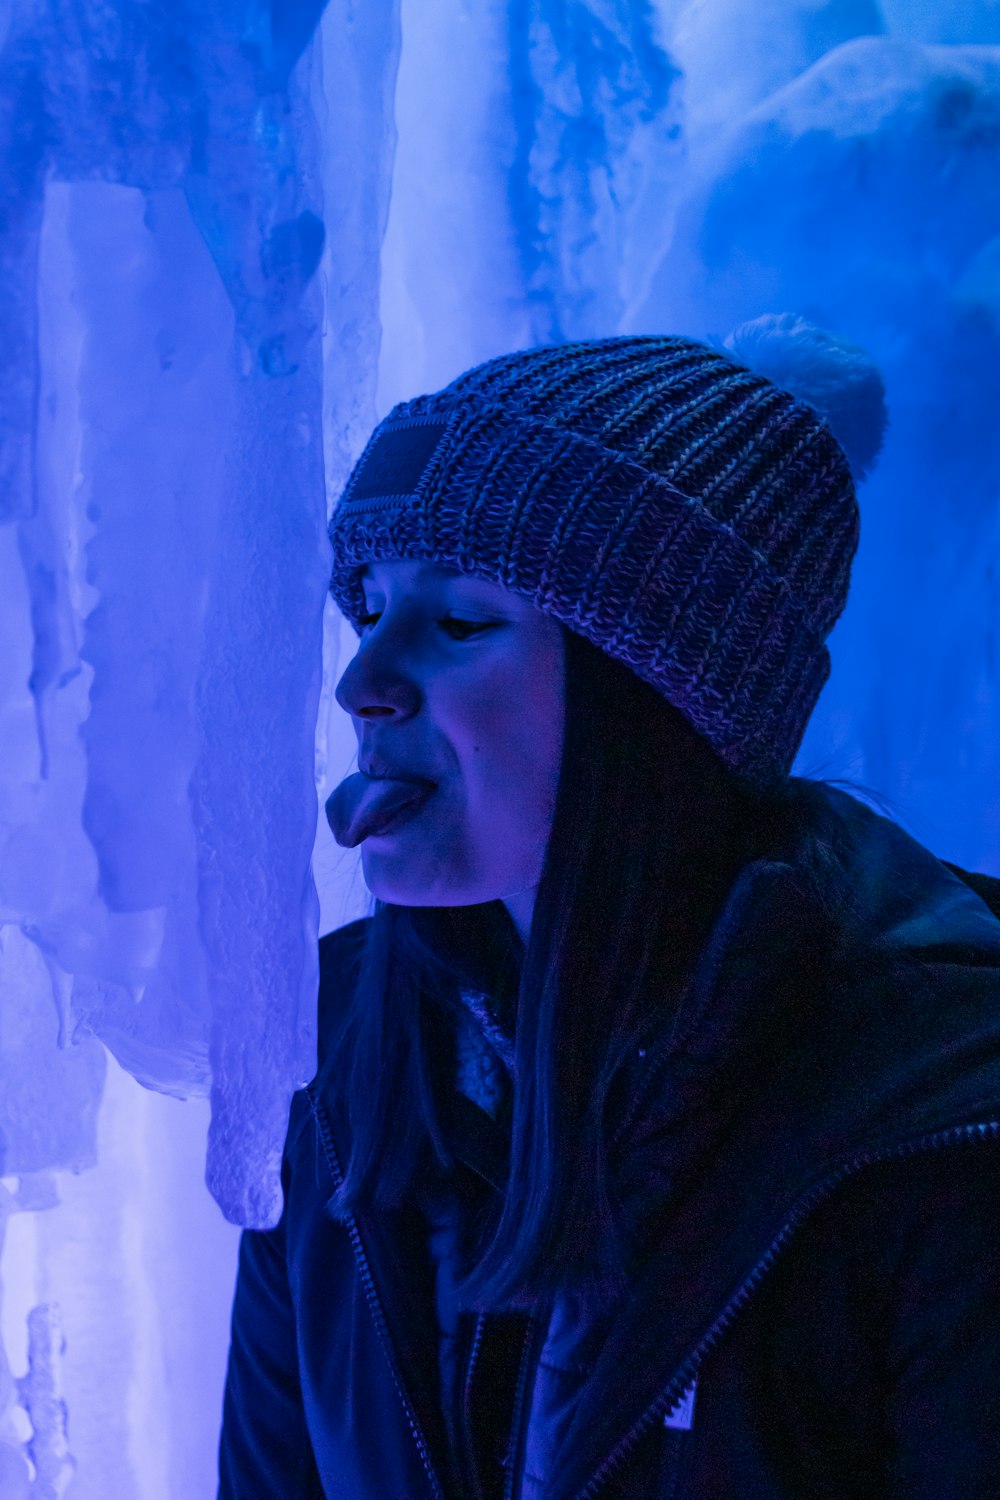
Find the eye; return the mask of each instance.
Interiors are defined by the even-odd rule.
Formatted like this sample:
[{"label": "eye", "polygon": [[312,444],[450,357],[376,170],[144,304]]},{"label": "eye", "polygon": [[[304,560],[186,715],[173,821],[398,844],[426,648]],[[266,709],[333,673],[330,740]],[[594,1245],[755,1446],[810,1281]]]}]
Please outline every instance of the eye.
[{"label": "eye", "polygon": [[[465,640],[476,634],[496,627],[496,622],[474,622],[455,617],[445,617],[437,622],[455,640]],[[381,616],[381,611],[368,613],[359,617],[358,622],[362,629],[374,624]]]},{"label": "eye", "polygon": [[456,632],[452,637],[459,640],[465,640],[471,636],[495,627],[494,622],[474,622],[452,617],[447,617],[438,622],[449,634]]}]

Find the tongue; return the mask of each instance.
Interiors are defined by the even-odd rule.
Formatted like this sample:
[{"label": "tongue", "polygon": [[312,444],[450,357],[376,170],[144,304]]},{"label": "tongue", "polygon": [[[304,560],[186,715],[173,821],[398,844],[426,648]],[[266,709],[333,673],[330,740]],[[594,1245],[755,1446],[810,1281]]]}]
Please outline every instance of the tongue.
[{"label": "tongue", "polygon": [[359,772],[348,777],[340,784],[327,802],[327,815],[337,844],[352,849],[409,803],[424,800],[434,788],[434,783],[389,778],[373,779]]}]

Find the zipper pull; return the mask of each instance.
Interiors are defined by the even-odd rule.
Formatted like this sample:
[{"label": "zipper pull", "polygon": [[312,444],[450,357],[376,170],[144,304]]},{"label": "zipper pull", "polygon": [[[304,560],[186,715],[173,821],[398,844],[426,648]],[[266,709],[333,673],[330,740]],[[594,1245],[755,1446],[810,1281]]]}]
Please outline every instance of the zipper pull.
[{"label": "zipper pull", "polygon": [[671,1410],[664,1417],[663,1422],[664,1428],[683,1431],[689,1431],[693,1425],[693,1416],[697,1382],[697,1377],[681,1395]]}]

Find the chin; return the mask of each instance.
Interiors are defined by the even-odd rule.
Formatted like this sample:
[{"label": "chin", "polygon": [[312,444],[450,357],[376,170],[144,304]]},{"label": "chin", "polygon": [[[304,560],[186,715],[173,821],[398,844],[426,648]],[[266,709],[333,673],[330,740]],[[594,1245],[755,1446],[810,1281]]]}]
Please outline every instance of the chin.
[{"label": "chin", "polygon": [[498,893],[481,891],[466,884],[457,884],[439,888],[433,887],[430,881],[421,881],[417,879],[397,880],[380,877],[374,870],[370,871],[365,867],[363,871],[365,882],[372,896],[383,902],[404,907],[459,907],[481,904],[500,899]]},{"label": "chin", "polygon": [[441,892],[435,889],[430,880],[423,880],[414,877],[412,870],[408,871],[405,878],[393,878],[390,871],[378,868],[382,863],[380,856],[375,852],[363,855],[362,868],[365,882],[372,896],[381,901],[400,906],[426,906],[451,904],[450,891]]},{"label": "chin", "polygon": [[456,860],[425,845],[421,851],[423,858],[414,858],[414,850],[400,847],[395,838],[385,838],[380,848],[366,841],[361,846],[362,875],[372,896],[381,901],[395,905],[414,907],[460,907],[483,904],[502,899],[504,892],[519,882],[512,880],[510,869],[485,869],[469,855]]}]

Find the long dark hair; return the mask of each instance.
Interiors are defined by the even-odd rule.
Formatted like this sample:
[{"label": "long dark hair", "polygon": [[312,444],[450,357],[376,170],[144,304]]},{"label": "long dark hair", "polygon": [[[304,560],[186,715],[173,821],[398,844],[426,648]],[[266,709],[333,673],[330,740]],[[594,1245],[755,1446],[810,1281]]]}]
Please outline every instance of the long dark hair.
[{"label": "long dark hair", "polygon": [[617,1089],[640,1038],[661,1033],[735,877],[746,861],[787,845],[800,810],[797,791],[812,784],[788,777],[768,794],[749,789],[673,707],[625,666],[567,629],[564,745],[555,812],[526,950],[500,900],[472,907],[405,907],[374,901],[351,1007],[327,1066],[334,1069],[351,1128],[352,1152],[332,1213],[399,1206],[425,1151],[444,1169],[452,1164],[434,1102],[451,1077],[453,1024],[462,983],[484,987],[516,1010],[515,1073],[509,1184],[481,1257],[461,1287],[465,1306],[492,1309],[535,1307],[568,1282],[593,1281],[613,1299],[627,1283],[605,1155]]}]

